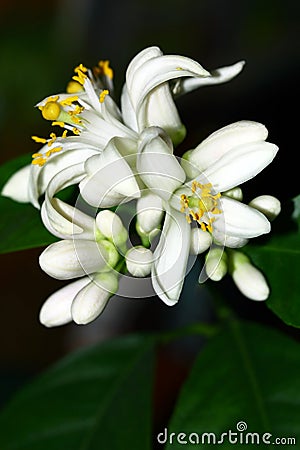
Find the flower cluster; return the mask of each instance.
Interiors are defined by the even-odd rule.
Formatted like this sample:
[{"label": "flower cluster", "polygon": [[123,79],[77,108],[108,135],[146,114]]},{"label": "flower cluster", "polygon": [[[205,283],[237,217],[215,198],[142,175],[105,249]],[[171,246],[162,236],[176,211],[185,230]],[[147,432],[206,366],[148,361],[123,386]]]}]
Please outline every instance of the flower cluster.
[{"label": "flower cluster", "polygon": [[[186,152],[181,160],[174,155],[174,148],[184,140],[186,132],[175,104],[175,98],[202,86],[228,82],[242,70],[244,62],[217,69],[210,73],[192,59],[176,55],[164,55],[158,47],[149,47],[135,56],[128,66],[119,106],[114,100],[113,73],[108,61],[101,61],[91,70],[80,64],[67,87],[66,92],[48,97],[37,105],[45,119],[51,121],[52,125],[63,129],[61,136],[51,133],[49,139],[33,136],[33,140],[44,145],[33,157],[32,163],[14,174],[3,189],[2,194],[22,202],[30,202],[39,209],[45,227],[60,240],[46,248],[40,257],[40,266],[49,276],[64,280],[77,279],[50,296],[41,308],[40,321],[47,326],[62,325],[73,320],[80,325],[95,319],[103,310],[109,298],[118,291],[121,278],[127,275],[144,278],[150,275],[154,292],[168,305],[174,305],[179,299],[188,265],[198,255],[206,252],[204,268],[199,277],[200,282],[208,278],[218,281],[229,271],[236,285],[245,296],[254,300],[265,300],[269,294],[269,288],[263,276],[240,250],[250,239],[270,232],[270,221],[280,213],[280,202],[275,198],[266,194],[258,197],[247,205],[242,202],[241,184],[254,177],[272,161],[278,150],[277,146],[266,141],[268,133],[263,124],[244,120],[228,125],[213,133],[193,149]],[[59,199],[56,194],[71,185],[79,186],[80,196],[74,206]],[[129,231],[133,222],[140,241],[139,245],[132,245]]]}]

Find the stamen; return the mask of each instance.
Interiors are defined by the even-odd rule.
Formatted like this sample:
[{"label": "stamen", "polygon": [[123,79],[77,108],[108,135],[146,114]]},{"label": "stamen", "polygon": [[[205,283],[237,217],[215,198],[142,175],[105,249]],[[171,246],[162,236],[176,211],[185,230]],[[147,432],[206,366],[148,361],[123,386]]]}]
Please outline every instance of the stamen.
[{"label": "stamen", "polygon": [[64,128],[65,124],[64,122],[60,121],[55,121],[50,125],[55,126],[61,126],[59,127]]},{"label": "stamen", "polygon": [[68,97],[60,101],[60,105],[63,106],[70,106],[74,103],[72,102],[78,101],[78,97],[77,95],[75,96]]},{"label": "stamen", "polygon": [[108,60],[100,60],[98,63],[98,67],[94,67],[94,71],[95,75],[102,75],[106,76],[112,80],[114,75],[113,70],[110,66],[109,68],[110,61]]},{"label": "stamen", "polygon": [[[193,220],[197,222],[200,226],[203,231],[208,231],[211,233],[213,229],[212,225],[215,219],[207,216],[202,220],[201,220],[203,216],[207,213],[215,214],[221,214],[222,212],[218,207],[218,200],[221,196],[220,192],[216,194],[211,194],[212,184],[210,183],[203,184],[195,180],[191,184],[192,196],[188,196],[184,194],[180,195],[180,200],[181,212],[186,212],[186,218],[189,224]],[[197,191],[198,188],[202,191],[198,195],[194,195]],[[197,211],[194,209],[197,208]]]},{"label": "stamen", "polygon": [[74,127],[73,126],[72,131],[75,135],[80,135],[80,130],[78,128]]},{"label": "stamen", "polygon": [[50,133],[50,138],[52,138],[48,141],[48,145],[49,147],[55,142],[56,138],[57,138],[55,133]]},{"label": "stamen", "polygon": [[36,143],[40,143],[45,144],[47,141],[47,139],[38,137],[39,136],[31,136],[31,137]]},{"label": "stamen", "polygon": [[74,71],[77,75],[73,76],[72,79],[77,82],[81,85],[83,85],[87,77],[86,73],[88,72],[88,69],[84,66],[81,64],[75,68]]},{"label": "stamen", "polygon": [[109,93],[109,91],[107,90],[103,90],[100,95],[99,98],[100,103],[103,103],[105,99],[105,98]]}]

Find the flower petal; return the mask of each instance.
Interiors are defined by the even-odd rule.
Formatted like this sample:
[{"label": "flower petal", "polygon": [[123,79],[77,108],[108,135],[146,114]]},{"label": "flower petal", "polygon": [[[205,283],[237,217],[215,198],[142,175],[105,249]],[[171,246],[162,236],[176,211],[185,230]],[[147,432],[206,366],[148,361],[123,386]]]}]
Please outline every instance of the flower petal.
[{"label": "flower petal", "polygon": [[172,150],[166,141],[166,136],[162,130],[156,127],[152,127],[147,129],[141,134],[141,138],[138,150],[139,152],[137,156],[137,171],[142,180],[151,191],[165,200],[168,200],[171,196],[174,190],[181,186],[185,179],[185,173],[175,157],[172,153]]},{"label": "flower petal", "polygon": [[163,83],[172,79],[188,76],[197,76],[206,77],[210,75],[200,64],[187,57],[176,55],[159,55],[160,50],[155,46],[145,50],[140,54],[136,56],[128,67],[126,75],[126,82],[128,91],[134,110],[138,113],[139,109],[147,94],[154,88]]},{"label": "flower petal", "polygon": [[31,165],[26,165],[13,174],[6,183],[3,188],[1,192],[2,196],[10,198],[18,202],[22,203],[26,203],[30,201],[28,192],[29,186],[30,177]]},{"label": "flower petal", "polygon": [[214,70],[210,72],[211,76],[203,78],[186,78],[181,81],[178,94],[181,95],[189,92],[199,88],[200,87],[210,85],[214,85],[223,83],[227,82],[231,80],[239,74],[242,70],[245,64],[245,61],[241,61],[232,65],[219,68]]},{"label": "flower petal", "polygon": [[182,288],[186,272],[186,268],[189,254],[190,244],[190,226],[187,222],[183,214],[171,209],[166,215],[165,221],[160,240],[154,254],[154,263],[152,267],[152,283],[156,293],[167,305],[172,306],[178,301]]},{"label": "flower petal", "polygon": [[128,201],[134,198],[139,198],[140,192],[134,173],[127,162],[127,158],[130,162],[130,157],[123,157],[118,150],[118,146],[123,144],[119,138],[113,138],[104,149],[102,153],[93,157],[86,161],[85,168],[87,175],[82,181],[79,186],[82,197],[92,206],[101,207],[105,207],[114,206],[127,199]]},{"label": "flower petal", "polygon": [[204,171],[212,165],[223,156],[234,149],[235,147],[258,141],[263,141],[267,138],[268,132],[265,126],[259,123],[251,121],[240,121],[231,124],[220,129],[210,135],[203,141],[192,151],[188,155],[188,161],[200,170]]},{"label": "flower petal", "polygon": [[240,238],[253,238],[270,232],[270,224],[267,218],[261,213],[255,209],[248,206],[242,203],[226,197],[221,197],[220,202],[221,203],[220,208],[223,212],[220,214],[215,216],[215,220],[213,224],[213,235],[215,230],[224,234]]},{"label": "flower petal", "polygon": [[200,180],[204,178],[205,182],[209,181],[213,186],[216,191],[221,192],[226,191],[253,178],[272,162],[278,151],[278,147],[274,144],[262,141],[243,145],[236,147],[221,158],[198,177]]},{"label": "flower petal", "polygon": [[63,325],[68,323],[72,321],[71,308],[72,303],[74,298],[79,291],[90,282],[89,277],[85,277],[71,283],[55,292],[46,300],[42,307],[40,311],[39,319],[42,324],[47,327],[53,327]]},{"label": "flower petal", "polygon": [[83,177],[85,173],[83,164],[77,164],[77,165],[66,168],[53,177],[49,183],[45,196],[45,200],[42,206],[41,212],[41,216],[44,224],[49,231],[56,236],[63,239],[74,238],[79,237],[85,239],[94,239],[94,226],[95,222],[93,218],[80,211],[80,210],[54,197],[54,195],[65,187],[79,182]]}]

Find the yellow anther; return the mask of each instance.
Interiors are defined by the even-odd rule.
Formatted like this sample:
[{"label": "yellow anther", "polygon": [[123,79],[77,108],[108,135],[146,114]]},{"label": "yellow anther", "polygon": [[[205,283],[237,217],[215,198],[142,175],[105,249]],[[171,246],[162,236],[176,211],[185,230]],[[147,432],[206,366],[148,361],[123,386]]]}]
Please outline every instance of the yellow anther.
[{"label": "yellow anther", "polygon": [[45,144],[47,141],[47,139],[38,137],[39,136],[31,136],[31,137],[36,143],[40,143]]},{"label": "yellow anther", "polygon": [[79,82],[72,80],[68,83],[66,90],[67,93],[71,94],[76,93],[84,90],[82,86]]},{"label": "yellow anther", "polygon": [[43,155],[40,153],[34,153],[32,156],[32,158],[42,157]]},{"label": "yellow anther", "polygon": [[71,106],[73,102],[77,101],[78,100],[78,96],[72,96],[68,97],[60,101],[60,105],[65,106]]},{"label": "yellow anther", "polygon": [[181,67],[176,67],[177,72],[178,71],[182,71],[184,69]]},{"label": "yellow anther", "polygon": [[193,221],[190,219],[190,217],[187,213],[186,218],[186,219],[189,224]]},{"label": "yellow anther", "polygon": [[105,99],[105,98],[109,93],[109,91],[107,90],[103,90],[100,95],[99,98],[100,103],[103,103]]},{"label": "yellow anther", "polygon": [[55,126],[61,126],[59,127],[64,128],[65,124],[64,122],[60,121],[55,121],[50,125]]},{"label": "yellow anther", "polygon": [[62,133],[62,138],[66,138],[67,136],[68,130],[64,130],[63,135]]},{"label": "yellow anther", "polygon": [[202,223],[201,221],[200,226],[202,230],[202,231],[206,231],[206,225],[203,221]]},{"label": "yellow anther", "polygon": [[81,63],[76,67],[74,68],[74,72],[76,73],[83,72],[85,73],[89,70]]},{"label": "yellow anther", "polygon": [[94,70],[95,74],[98,75],[102,75],[106,76],[111,79],[113,79],[114,74],[112,69],[113,68],[109,67],[110,61],[108,60],[100,60],[98,63],[98,67],[95,67]]},{"label": "yellow anther", "polygon": [[47,160],[48,159],[41,157],[39,157],[35,159],[32,162],[33,165],[39,165],[40,167],[44,165]]},{"label": "yellow anther", "polygon": [[52,149],[51,149],[46,152],[45,156],[48,158],[54,153],[60,152],[62,149],[62,147],[57,147]]},{"label": "yellow anther", "polygon": [[42,112],[42,116],[47,120],[55,120],[59,117],[61,109],[59,104],[55,101],[49,101],[43,106],[41,110]]},{"label": "yellow anther", "polygon": [[57,138],[55,133],[50,133],[50,138],[52,138],[48,141],[48,145],[49,147],[55,142],[56,138]]},{"label": "yellow anther", "polygon": [[73,126],[72,132],[76,135],[80,135],[80,132],[78,128],[74,127]]}]

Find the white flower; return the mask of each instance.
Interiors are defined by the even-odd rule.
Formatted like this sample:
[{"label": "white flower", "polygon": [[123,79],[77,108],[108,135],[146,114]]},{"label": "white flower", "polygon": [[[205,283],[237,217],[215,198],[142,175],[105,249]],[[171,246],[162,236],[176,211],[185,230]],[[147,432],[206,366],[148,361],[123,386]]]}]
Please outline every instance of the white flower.
[{"label": "white flower", "polygon": [[224,128],[207,139],[190,154],[189,160],[195,162],[199,175],[193,180],[185,183],[186,175],[173,154],[171,144],[162,130],[154,127],[143,131],[140,141],[137,162],[137,171],[142,181],[151,192],[162,199],[164,208],[167,214],[162,232],[162,237],[155,251],[152,272],[153,285],[158,295],[168,304],[174,304],[179,298],[186,269],[187,260],[191,243],[191,224],[195,223],[204,231],[211,233],[213,239],[222,245],[239,246],[248,239],[270,232],[270,223],[262,213],[221,193],[233,188],[254,177],[274,159],[278,149],[275,145],[265,142],[266,130],[262,125],[243,121]]},{"label": "white flower", "polygon": [[[30,169],[21,170],[8,180],[1,194],[21,202],[30,202],[39,209],[39,197],[45,192],[52,177],[69,166],[86,161],[90,156],[100,154],[111,139],[117,137],[126,139],[123,147],[129,146],[128,153],[134,152],[139,133],[146,127],[154,125],[164,128],[171,136],[175,143],[181,142],[185,134],[185,129],[181,122],[168,84],[169,80],[177,80],[177,89],[184,93],[206,84],[215,84],[227,81],[237,75],[242,68],[243,63],[217,70],[210,75],[201,65],[189,58],[176,55],[163,55],[159,47],[150,47],[137,54],[128,67],[121,102],[121,111],[110,94],[113,90],[113,73],[108,61],[100,61],[98,66],[91,71],[81,64],[75,68],[75,74],[65,93],[49,97],[37,104],[44,118],[51,121],[52,125],[64,128],[63,136],[57,137],[56,133],[51,133],[49,140],[33,136],[34,141],[45,144],[33,157],[33,161]],[[185,80],[181,86],[179,80],[185,76]],[[190,84],[193,78],[197,80],[197,84]],[[204,79],[211,80],[206,83]]]},{"label": "white flower", "polygon": [[230,253],[231,267],[232,267],[231,272],[232,277],[235,283],[238,288],[247,298],[258,301],[262,301],[267,299],[269,295],[269,288],[267,283],[262,273],[255,267],[251,264],[249,258],[241,252],[233,251]]}]

